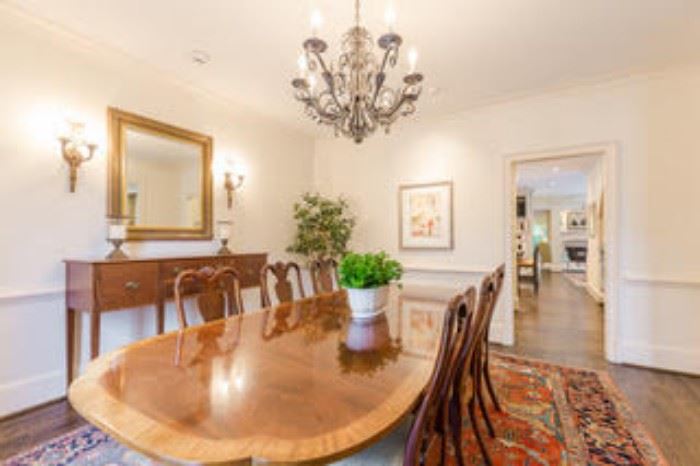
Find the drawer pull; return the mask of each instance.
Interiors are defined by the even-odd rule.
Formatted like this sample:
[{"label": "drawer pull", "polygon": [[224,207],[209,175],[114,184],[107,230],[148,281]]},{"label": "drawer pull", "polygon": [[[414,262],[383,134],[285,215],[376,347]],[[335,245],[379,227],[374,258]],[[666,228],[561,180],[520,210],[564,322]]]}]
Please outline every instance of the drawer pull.
[{"label": "drawer pull", "polygon": [[140,287],[140,283],[136,281],[129,281],[124,284],[126,290],[133,291],[138,290]]},{"label": "drawer pull", "polygon": [[182,271],[183,269],[180,267],[174,267],[173,270],[173,274],[175,275],[179,275]]}]

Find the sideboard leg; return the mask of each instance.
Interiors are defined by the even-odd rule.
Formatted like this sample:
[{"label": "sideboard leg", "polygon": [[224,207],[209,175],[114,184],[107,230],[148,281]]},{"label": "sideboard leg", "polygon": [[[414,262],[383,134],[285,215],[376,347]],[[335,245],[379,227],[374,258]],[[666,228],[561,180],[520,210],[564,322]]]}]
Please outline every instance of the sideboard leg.
[{"label": "sideboard leg", "polygon": [[74,377],[75,353],[75,339],[76,311],[68,306],[66,309],[66,386],[69,387]]},{"label": "sideboard leg", "polygon": [[99,355],[100,341],[100,313],[98,310],[94,310],[91,312],[90,323],[90,355],[91,359],[95,359]]},{"label": "sideboard leg", "polygon": [[165,308],[164,302],[158,302],[156,308],[156,319],[157,333],[160,334],[164,333]]}]

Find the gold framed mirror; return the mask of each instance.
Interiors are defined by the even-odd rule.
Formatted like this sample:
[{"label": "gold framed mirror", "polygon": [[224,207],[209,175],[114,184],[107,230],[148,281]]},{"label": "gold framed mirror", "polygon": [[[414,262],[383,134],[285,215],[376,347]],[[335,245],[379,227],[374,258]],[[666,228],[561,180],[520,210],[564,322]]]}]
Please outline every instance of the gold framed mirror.
[{"label": "gold framed mirror", "polygon": [[211,170],[213,141],[210,136],[177,127],[148,118],[114,108],[108,108],[109,145],[108,184],[108,209],[110,217],[123,216],[128,217],[127,240],[207,240],[212,238],[212,174]]}]

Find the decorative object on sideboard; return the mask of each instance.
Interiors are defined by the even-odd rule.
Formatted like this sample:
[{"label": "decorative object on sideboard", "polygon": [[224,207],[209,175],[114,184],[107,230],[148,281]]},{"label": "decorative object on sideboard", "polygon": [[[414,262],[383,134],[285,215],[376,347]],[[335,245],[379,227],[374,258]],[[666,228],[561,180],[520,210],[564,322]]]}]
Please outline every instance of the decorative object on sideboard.
[{"label": "decorative object on sideboard", "polygon": [[401,116],[407,116],[415,112],[415,104],[422,90],[423,75],[415,71],[417,52],[412,48],[408,55],[408,72],[403,78],[403,87],[395,89],[387,85],[387,69],[395,67],[399,59],[399,49],[403,41],[402,37],[393,31],[395,16],[394,10],[387,12],[388,32],[380,36],[376,44],[384,53],[379,61],[374,54],[372,36],[367,28],[361,25],[359,0],[355,0],[355,24],[343,35],[341,43],[341,54],[336,63],[327,63],[322,55],[328,48],[328,44],[317,35],[321,20],[320,13],[316,10],[312,16],[312,37],[303,42],[303,52],[298,61],[300,75],[292,81],[296,99],[304,104],[306,112],[313,121],[333,127],[336,135],[344,135],[359,143],[381,126],[387,133],[391,125]]},{"label": "decorative object on sideboard", "polygon": [[231,221],[222,220],[217,222],[217,236],[219,239],[221,246],[217,253],[219,255],[231,255],[232,251],[228,248],[228,244],[230,236],[231,230]]},{"label": "decorative object on sideboard", "polygon": [[382,313],[388,301],[390,283],[400,279],[403,273],[403,269],[400,263],[390,258],[384,251],[376,254],[370,253],[363,254],[349,253],[342,258],[339,269],[340,284],[347,289],[349,304],[353,318],[360,319],[372,318]]},{"label": "decorative object on sideboard", "polygon": [[287,247],[287,252],[302,255],[311,262],[317,260],[340,259],[346,252],[355,224],[355,218],[350,209],[347,201],[341,197],[335,199],[326,197],[319,194],[305,193],[300,201],[295,202],[293,218],[296,223],[296,230],[292,244]]},{"label": "decorative object on sideboard", "polygon": [[67,121],[68,128],[65,134],[61,135],[58,139],[61,145],[61,150],[63,158],[69,166],[69,178],[70,192],[74,194],[76,187],[78,170],[83,163],[91,160],[94,156],[97,148],[97,144],[86,141],[85,136],[85,124],[80,122],[72,121]]},{"label": "decorative object on sideboard", "polygon": [[399,187],[399,241],[401,249],[453,249],[453,226],[452,181],[434,183],[405,185]]},{"label": "decorative object on sideboard", "polygon": [[227,207],[230,211],[233,205],[233,198],[234,192],[242,186],[244,179],[244,175],[239,173],[240,174],[235,174],[230,171],[226,171],[224,174],[225,179],[224,183],[224,187],[227,193]]},{"label": "decorative object on sideboard", "polygon": [[128,217],[122,216],[110,216],[106,219],[108,220],[107,240],[112,244],[112,251],[105,257],[110,260],[123,260],[128,259],[127,254],[120,248],[126,240],[127,234]]}]

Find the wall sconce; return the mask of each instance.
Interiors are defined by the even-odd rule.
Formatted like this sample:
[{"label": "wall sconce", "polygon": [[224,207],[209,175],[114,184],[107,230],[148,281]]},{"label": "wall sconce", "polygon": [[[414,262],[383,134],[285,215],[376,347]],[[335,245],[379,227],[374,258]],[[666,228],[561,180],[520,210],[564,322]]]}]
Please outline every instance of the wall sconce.
[{"label": "wall sconce", "polygon": [[58,138],[61,144],[61,150],[64,160],[68,163],[70,170],[70,192],[74,194],[77,181],[77,172],[82,163],[86,162],[92,159],[97,148],[97,144],[85,142],[84,135],[85,124],[78,122],[68,122],[69,130],[68,135],[62,136]]},{"label": "wall sconce", "polygon": [[224,187],[227,193],[227,206],[229,210],[232,208],[233,202],[233,195],[236,190],[242,186],[244,179],[244,175],[240,174],[234,174],[227,170],[224,174],[225,178]]}]

